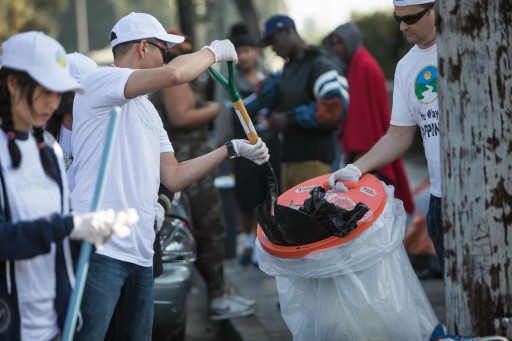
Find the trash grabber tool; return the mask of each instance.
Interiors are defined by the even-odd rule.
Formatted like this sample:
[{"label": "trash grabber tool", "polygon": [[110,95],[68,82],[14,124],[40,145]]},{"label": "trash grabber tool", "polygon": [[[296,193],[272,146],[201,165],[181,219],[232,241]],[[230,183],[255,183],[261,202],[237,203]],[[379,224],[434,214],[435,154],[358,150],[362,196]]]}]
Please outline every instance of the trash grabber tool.
[{"label": "trash grabber tool", "polygon": [[[264,202],[254,208],[254,214],[267,239],[274,244],[288,246],[295,246],[312,243],[321,240],[330,236],[327,230],[323,227],[321,222],[310,215],[291,207],[278,204],[278,197],[277,182],[272,168],[268,162],[262,166],[266,176],[269,190],[269,194]],[[234,108],[247,135],[250,142],[255,143],[258,137],[244,105],[240,98],[234,82],[234,71],[232,62],[228,62],[229,81],[228,81],[218,72],[210,66],[209,71],[213,76],[228,92]],[[309,231],[316,231],[313,234]]]},{"label": "trash grabber tool", "polygon": [[[257,143],[258,136],[250,118],[237,90],[234,80],[234,69],[233,62],[227,62],[228,70],[228,80],[210,65],[209,70],[212,76],[227,90],[236,113],[250,142],[253,144]],[[267,162],[261,166],[267,179],[269,193],[269,197],[271,200],[269,208],[270,208],[270,216],[275,218],[275,212],[274,207],[277,203],[278,193],[278,185],[275,174],[270,162]]]}]

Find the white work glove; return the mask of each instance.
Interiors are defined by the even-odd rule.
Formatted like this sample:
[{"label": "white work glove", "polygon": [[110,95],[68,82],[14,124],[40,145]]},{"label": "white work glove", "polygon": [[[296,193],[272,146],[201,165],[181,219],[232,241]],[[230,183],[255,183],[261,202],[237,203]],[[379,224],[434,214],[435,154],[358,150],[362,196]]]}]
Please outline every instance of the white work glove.
[{"label": "white work glove", "polygon": [[83,214],[73,216],[74,227],[69,236],[71,239],[82,240],[86,241],[95,245],[97,249],[101,249],[103,244],[108,240],[114,232],[118,237],[123,238],[127,237],[131,232],[128,225],[136,223],[139,219],[138,214],[134,208],[116,212],[111,209],[94,212],[90,212]]},{"label": "white work glove", "polygon": [[155,205],[155,212],[156,216],[155,221],[156,219],[155,233],[157,233],[161,230],[163,223],[165,219],[165,210],[163,206],[157,202]]},{"label": "white work glove", "polygon": [[345,192],[349,190],[341,181],[354,182],[358,182],[362,174],[358,167],[352,164],[348,164],[347,166],[331,174],[328,180],[330,186],[334,192]]},{"label": "white work glove", "polygon": [[214,54],[215,58],[215,63],[227,61],[232,61],[236,64],[238,61],[238,57],[234,46],[230,40],[227,39],[223,40],[215,40],[211,42],[209,46],[204,46],[201,50],[206,48],[210,50]]},{"label": "white work glove", "polygon": [[257,143],[253,145],[248,140],[238,139],[231,140],[236,154],[252,161],[259,165],[266,163],[269,159],[268,149],[265,143],[258,137]]}]

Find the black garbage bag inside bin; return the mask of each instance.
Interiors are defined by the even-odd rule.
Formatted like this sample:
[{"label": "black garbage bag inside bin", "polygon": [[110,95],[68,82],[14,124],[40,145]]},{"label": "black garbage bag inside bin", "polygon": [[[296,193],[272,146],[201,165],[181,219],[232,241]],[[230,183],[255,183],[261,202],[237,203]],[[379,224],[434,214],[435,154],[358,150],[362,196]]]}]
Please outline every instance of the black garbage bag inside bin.
[{"label": "black garbage bag inside bin", "polygon": [[311,197],[305,200],[304,206],[296,210],[292,208],[280,205],[274,205],[275,214],[274,218],[270,213],[270,209],[271,203],[269,198],[262,204],[257,206],[253,211],[267,239],[273,244],[283,246],[297,246],[309,244],[334,236],[345,236],[356,227],[356,222],[363,217],[365,213],[370,209],[362,203],[357,204],[353,210],[346,210],[324,200],[325,194],[325,190],[321,187],[315,187],[310,191]]},{"label": "black garbage bag inside bin", "polygon": [[314,188],[310,191],[311,197],[305,200],[303,206],[298,210],[311,216],[320,221],[322,226],[328,230],[331,235],[339,237],[346,237],[350,232],[356,228],[357,221],[359,221],[369,210],[368,206],[360,202],[351,210],[347,210],[337,206],[325,200],[325,196],[326,190],[319,186]]}]

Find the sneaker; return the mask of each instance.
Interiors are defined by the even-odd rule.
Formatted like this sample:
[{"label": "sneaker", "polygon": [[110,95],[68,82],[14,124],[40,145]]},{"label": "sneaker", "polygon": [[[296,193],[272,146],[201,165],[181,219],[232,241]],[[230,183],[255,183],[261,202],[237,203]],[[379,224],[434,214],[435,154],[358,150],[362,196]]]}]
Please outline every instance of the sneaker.
[{"label": "sneaker", "polygon": [[229,295],[225,294],[222,297],[214,299],[210,304],[210,320],[221,320],[233,318],[244,317],[254,314],[254,308],[245,305],[233,300]]},{"label": "sneaker", "polygon": [[500,336],[496,336],[474,337],[467,337],[452,335],[446,335],[446,328],[442,324],[438,324],[435,328],[430,337],[429,341],[508,341],[508,339]]},{"label": "sneaker", "polygon": [[257,301],[246,298],[236,294],[232,289],[227,289],[225,295],[226,295],[232,300],[237,302],[248,307],[254,308],[257,304]]}]

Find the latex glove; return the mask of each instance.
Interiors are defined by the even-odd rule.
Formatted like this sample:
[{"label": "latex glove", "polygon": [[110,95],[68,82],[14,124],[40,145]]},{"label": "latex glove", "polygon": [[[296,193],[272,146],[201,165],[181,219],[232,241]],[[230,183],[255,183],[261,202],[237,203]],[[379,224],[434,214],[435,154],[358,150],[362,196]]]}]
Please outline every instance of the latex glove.
[{"label": "latex glove", "polygon": [[69,236],[71,239],[82,240],[89,242],[95,245],[97,249],[101,249],[103,244],[108,240],[114,232],[118,237],[123,238],[127,237],[131,232],[128,225],[136,223],[139,219],[138,215],[135,209],[129,209],[122,211],[115,212],[113,209],[103,210],[104,211],[91,212],[80,215],[74,215],[73,219],[74,227]]},{"label": "latex glove", "polygon": [[155,232],[157,233],[161,230],[163,223],[165,219],[165,210],[163,206],[161,204],[157,203],[155,205],[155,212],[156,216],[155,220],[156,220]]},{"label": "latex glove", "polygon": [[253,145],[247,140],[239,139],[231,140],[235,151],[237,155],[243,157],[252,161],[259,165],[266,163],[269,159],[268,149],[265,143],[258,137],[257,143]]},{"label": "latex glove", "polygon": [[231,41],[227,39],[223,40],[215,40],[211,42],[209,46],[204,46],[201,50],[206,48],[210,50],[214,54],[215,58],[215,63],[227,61],[232,61],[236,64],[238,61],[238,56],[236,52],[235,48]]},{"label": "latex glove", "polygon": [[358,167],[352,164],[348,164],[347,166],[331,174],[328,180],[329,184],[333,191],[338,192],[345,192],[349,189],[342,183],[336,181],[358,182],[362,174]]}]

